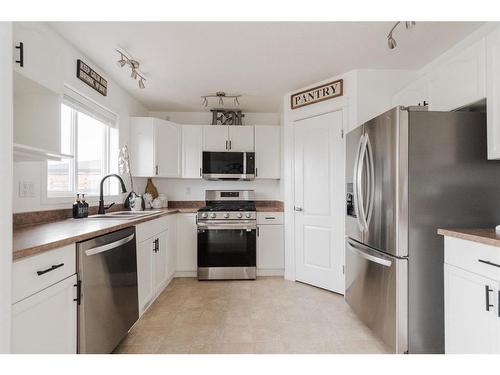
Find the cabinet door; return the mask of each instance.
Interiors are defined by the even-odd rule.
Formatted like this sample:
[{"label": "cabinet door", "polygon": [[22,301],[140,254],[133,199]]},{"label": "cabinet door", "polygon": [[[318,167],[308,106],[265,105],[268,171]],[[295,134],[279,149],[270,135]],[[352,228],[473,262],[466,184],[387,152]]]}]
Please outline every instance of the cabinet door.
[{"label": "cabinet door", "polygon": [[255,144],[256,178],[269,179],[280,179],[281,163],[281,126],[255,126]]},{"label": "cabinet door", "polygon": [[[498,304],[499,282],[478,275],[450,265],[445,264],[445,349],[446,353],[462,354],[467,353],[500,353],[500,349],[498,344],[500,333],[499,327]],[[487,306],[488,299],[489,295],[489,312]]]},{"label": "cabinet door", "polygon": [[283,229],[283,225],[258,225],[257,250],[257,268],[261,270],[284,270],[284,250]]},{"label": "cabinet door", "polygon": [[12,352],[30,354],[72,354],[76,353],[77,339],[77,305],[75,301],[77,276],[73,275],[25,299],[18,302],[12,306]]},{"label": "cabinet door", "polygon": [[156,240],[157,240],[156,251],[154,251],[153,260],[153,275],[155,295],[161,292],[166,285],[167,277],[168,279],[167,270],[168,243],[167,235],[168,231],[165,231],[157,235]]},{"label": "cabinet door", "polygon": [[195,125],[182,125],[182,178],[201,178],[201,158],[203,146],[203,127]]},{"label": "cabinet door", "polygon": [[229,151],[252,152],[254,151],[254,126],[229,126]]},{"label": "cabinet door", "polygon": [[197,237],[196,214],[177,214],[177,242],[178,244],[176,254],[176,271],[181,273],[186,273],[185,276],[193,276],[192,273],[197,271]]},{"label": "cabinet door", "polygon": [[180,167],[181,163],[180,156],[181,139],[180,126],[171,122],[155,119],[155,121],[157,128],[157,136],[156,141],[158,173],[156,174],[160,177],[180,177],[181,175]]},{"label": "cabinet door", "polygon": [[500,159],[500,30],[490,33],[487,37],[487,44],[486,48],[487,52],[486,70],[487,82],[487,131],[488,153],[488,159]]},{"label": "cabinet door", "polygon": [[203,126],[203,151],[228,151],[228,126],[216,125]]},{"label": "cabinet door", "polygon": [[486,66],[485,62],[486,56],[485,40],[481,39],[444,63],[429,74],[429,106],[431,110],[442,111],[450,111],[478,101],[486,97]]},{"label": "cabinet door", "polygon": [[139,311],[141,316],[152,301],[154,296],[153,277],[153,242],[149,239],[137,244],[137,264],[138,286]]},{"label": "cabinet door", "polygon": [[413,106],[424,105],[424,101],[425,102],[429,103],[429,93],[428,88],[427,77],[422,77],[413,83],[409,85],[402,90],[400,92],[393,96],[392,101],[393,106]]},{"label": "cabinet door", "polygon": [[167,247],[167,276],[169,279],[173,277],[175,273],[176,269],[176,262],[177,240],[177,215],[170,215],[168,218]]},{"label": "cabinet door", "polygon": [[151,177],[156,175],[156,145],[155,141],[156,131],[153,118],[139,117],[131,117],[130,140],[130,161],[132,175],[138,177]]}]

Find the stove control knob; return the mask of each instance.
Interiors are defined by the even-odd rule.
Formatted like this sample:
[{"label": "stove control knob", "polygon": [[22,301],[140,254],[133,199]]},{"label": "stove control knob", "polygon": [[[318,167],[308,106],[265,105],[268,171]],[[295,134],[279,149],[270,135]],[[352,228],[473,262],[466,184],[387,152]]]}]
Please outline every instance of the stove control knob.
[{"label": "stove control knob", "polygon": [[207,218],[208,216],[208,214],[206,213],[202,213],[201,217],[202,215],[202,218]]},{"label": "stove control knob", "polygon": [[227,219],[228,217],[229,219],[229,214],[228,213],[224,213],[223,217]]},{"label": "stove control knob", "polygon": [[251,214],[250,213],[246,213],[245,216],[246,218],[250,219],[251,218]]},{"label": "stove control knob", "polygon": [[241,213],[237,213],[237,218],[242,218],[242,214]]},{"label": "stove control knob", "polygon": [[216,218],[216,214],[215,213],[211,213],[210,216],[212,218]]}]

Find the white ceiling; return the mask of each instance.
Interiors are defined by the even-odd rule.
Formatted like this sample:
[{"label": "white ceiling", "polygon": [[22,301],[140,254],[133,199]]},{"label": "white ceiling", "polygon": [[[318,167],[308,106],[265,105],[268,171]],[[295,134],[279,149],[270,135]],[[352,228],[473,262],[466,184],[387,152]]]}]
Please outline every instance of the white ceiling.
[{"label": "white ceiling", "polygon": [[[241,109],[248,112],[279,112],[284,93],[356,68],[376,68],[416,69],[424,65],[483,24],[482,23],[464,22],[418,22],[414,29],[407,30],[400,24],[394,35],[398,43],[396,50],[388,50],[386,35],[394,22],[237,22],[233,23],[215,22],[52,22],[51,26],[93,60],[113,79],[152,111],[204,111],[200,96],[220,90],[241,95]],[[140,69],[148,76],[145,90],[140,90],[130,76],[130,70],[118,67],[116,61],[119,57],[115,50],[116,46],[123,48],[141,63]],[[217,107],[216,102],[208,106]]]}]

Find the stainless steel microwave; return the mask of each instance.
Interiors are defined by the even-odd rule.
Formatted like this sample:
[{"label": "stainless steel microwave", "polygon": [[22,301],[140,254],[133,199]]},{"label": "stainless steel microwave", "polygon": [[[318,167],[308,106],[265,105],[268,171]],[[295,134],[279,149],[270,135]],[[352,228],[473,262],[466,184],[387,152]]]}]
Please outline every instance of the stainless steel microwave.
[{"label": "stainless steel microwave", "polygon": [[207,180],[253,180],[255,177],[255,152],[216,152],[204,151],[202,154],[202,177]]}]

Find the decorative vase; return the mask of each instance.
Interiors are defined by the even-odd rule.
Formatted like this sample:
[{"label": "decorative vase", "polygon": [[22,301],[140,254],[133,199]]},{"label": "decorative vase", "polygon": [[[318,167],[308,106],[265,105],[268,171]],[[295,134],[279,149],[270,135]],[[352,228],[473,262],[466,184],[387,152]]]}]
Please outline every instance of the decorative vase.
[{"label": "decorative vase", "polygon": [[151,178],[148,178],[147,183],[145,190],[145,193],[149,193],[152,197],[154,199],[156,199],[157,198],[159,194],[157,189],[153,183]]}]

